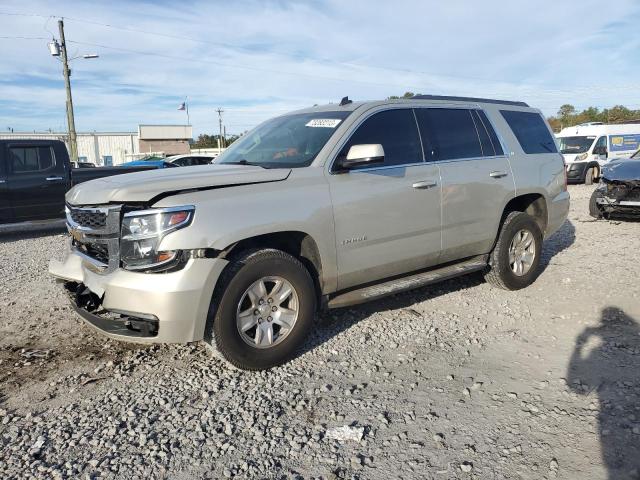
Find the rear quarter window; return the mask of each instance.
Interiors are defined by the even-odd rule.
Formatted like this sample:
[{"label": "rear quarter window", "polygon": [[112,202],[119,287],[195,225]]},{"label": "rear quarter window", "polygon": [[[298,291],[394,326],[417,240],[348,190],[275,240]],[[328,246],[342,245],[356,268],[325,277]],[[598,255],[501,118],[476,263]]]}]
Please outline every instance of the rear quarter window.
[{"label": "rear quarter window", "polygon": [[501,113],[516,137],[525,154],[557,153],[557,149],[556,144],[544,120],[540,114],[533,112],[522,112],[518,111],[500,110]]}]

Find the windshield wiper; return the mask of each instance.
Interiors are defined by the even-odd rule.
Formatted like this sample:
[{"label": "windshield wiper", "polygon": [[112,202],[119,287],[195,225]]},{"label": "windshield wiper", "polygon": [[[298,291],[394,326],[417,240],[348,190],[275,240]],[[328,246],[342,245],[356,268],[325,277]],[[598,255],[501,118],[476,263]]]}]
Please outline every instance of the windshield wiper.
[{"label": "windshield wiper", "polygon": [[225,162],[220,164],[225,165],[240,165],[253,166],[257,166],[262,168],[266,168],[264,165],[247,161],[246,159],[242,159],[234,162]]}]

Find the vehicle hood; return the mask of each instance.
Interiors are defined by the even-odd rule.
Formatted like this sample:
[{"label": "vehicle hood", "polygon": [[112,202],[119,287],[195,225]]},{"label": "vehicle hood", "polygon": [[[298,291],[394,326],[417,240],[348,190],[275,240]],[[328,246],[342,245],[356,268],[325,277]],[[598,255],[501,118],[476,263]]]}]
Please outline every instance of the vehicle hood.
[{"label": "vehicle hood", "polygon": [[123,174],[89,181],[75,186],[66,193],[66,202],[72,205],[94,205],[118,202],[147,202],[156,197],[191,190],[218,188],[286,180],[292,169],[264,169],[256,166],[226,165],[219,164],[154,170]]},{"label": "vehicle hood", "polygon": [[640,160],[634,159],[624,159],[612,161],[602,168],[602,179],[606,182],[632,182],[636,181],[640,182]]}]

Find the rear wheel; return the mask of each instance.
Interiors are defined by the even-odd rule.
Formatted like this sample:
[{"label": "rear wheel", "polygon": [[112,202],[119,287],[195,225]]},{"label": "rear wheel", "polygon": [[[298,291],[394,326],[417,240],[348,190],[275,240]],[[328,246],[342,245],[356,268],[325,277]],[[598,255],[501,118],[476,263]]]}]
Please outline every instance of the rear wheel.
[{"label": "rear wheel", "polygon": [[542,233],[534,218],[524,212],[512,212],[507,215],[500,231],[496,244],[490,255],[490,262],[484,277],[489,284],[500,288],[510,290],[517,290],[528,286],[534,281],[538,274],[542,243]]},{"label": "rear wheel", "polygon": [[239,368],[250,370],[264,370],[283,363],[293,357],[306,338],[314,319],[316,307],[316,297],[313,282],[309,273],[302,263],[292,256],[279,250],[267,249],[248,251],[240,254],[233,260],[222,275],[212,301],[212,309],[207,324],[205,340],[212,342],[228,361]]}]

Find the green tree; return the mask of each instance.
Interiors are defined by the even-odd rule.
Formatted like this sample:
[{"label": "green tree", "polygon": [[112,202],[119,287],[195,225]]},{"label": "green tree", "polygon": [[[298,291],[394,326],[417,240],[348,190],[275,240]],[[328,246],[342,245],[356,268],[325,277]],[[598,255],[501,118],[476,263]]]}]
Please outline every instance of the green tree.
[{"label": "green tree", "polygon": [[389,100],[404,99],[408,99],[421,95],[420,93],[416,94],[415,94],[412,92],[406,92],[401,96],[393,95],[388,97],[387,99]]},{"label": "green tree", "polygon": [[[194,148],[218,148],[218,140],[219,136],[216,134],[211,135],[207,134],[200,134],[196,140],[191,146]],[[232,135],[234,134],[225,136],[225,145],[228,146],[230,145],[240,137],[240,135]]]}]

